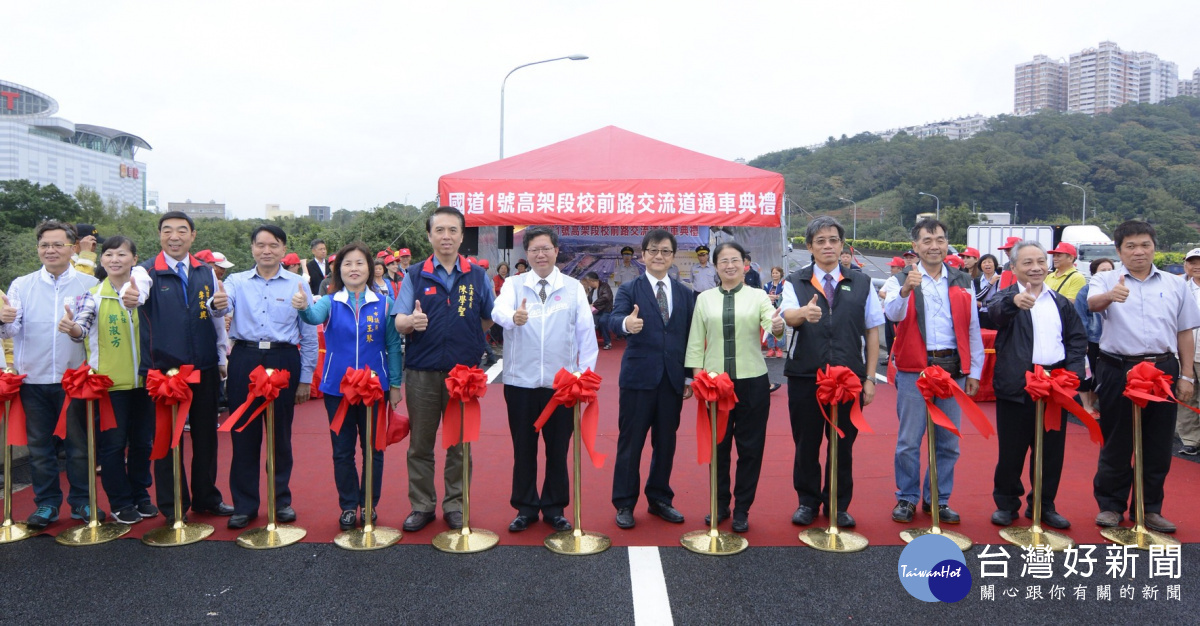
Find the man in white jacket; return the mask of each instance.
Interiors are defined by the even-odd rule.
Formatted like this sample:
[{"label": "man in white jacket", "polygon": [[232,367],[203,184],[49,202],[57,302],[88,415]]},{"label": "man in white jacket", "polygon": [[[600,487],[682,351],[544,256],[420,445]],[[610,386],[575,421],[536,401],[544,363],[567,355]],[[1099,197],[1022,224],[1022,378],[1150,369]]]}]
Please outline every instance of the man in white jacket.
[{"label": "man in white jacket", "polygon": [[533,425],[554,394],[553,381],[560,368],[576,373],[595,367],[598,349],[590,307],[585,290],[577,280],[561,273],[555,265],[558,254],[558,233],[549,227],[535,226],[524,230],[523,243],[532,271],[509,278],[502,287],[492,312],[492,321],[504,328],[504,391],[514,449],[513,487],[510,502],[518,514],[509,527],[510,533],[523,531],[541,515],[545,521],[559,531],[573,529],[563,513],[570,497],[567,455],[573,429],[573,410],[560,406],[540,430],[546,446],[545,476],[540,493],[537,487],[538,434]]}]

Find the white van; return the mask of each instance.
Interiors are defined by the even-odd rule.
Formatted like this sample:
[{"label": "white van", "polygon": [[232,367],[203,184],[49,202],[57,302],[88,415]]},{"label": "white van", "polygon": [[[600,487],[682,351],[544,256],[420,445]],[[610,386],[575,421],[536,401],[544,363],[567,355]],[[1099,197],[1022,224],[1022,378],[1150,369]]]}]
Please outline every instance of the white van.
[{"label": "white van", "polygon": [[1076,249],[1078,253],[1075,265],[1079,272],[1086,276],[1090,276],[1089,266],[1094,259],[1105,258],[1111,259],[1118,267],[1120,263],[1114,243],[1097,225],[1067,225],[1062,227],[1061,234],[1057,237],[1058,241],[1072,244]]}]

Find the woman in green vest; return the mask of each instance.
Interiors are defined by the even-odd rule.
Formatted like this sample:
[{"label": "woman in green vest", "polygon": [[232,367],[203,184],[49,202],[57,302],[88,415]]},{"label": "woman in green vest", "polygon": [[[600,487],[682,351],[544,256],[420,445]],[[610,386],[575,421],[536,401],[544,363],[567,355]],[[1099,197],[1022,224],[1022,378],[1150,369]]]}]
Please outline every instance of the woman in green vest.
[{"label": "woman in green vest", "polygon": [[118,427],[98,433],[98,459],[104,470],[101,477],[114,519],[121,523],[132,524],[157,514],[148,492],[152,480],[150,458],[155,432],[154,416],[142,378],[137,375],[140,357],[138,306],[143,303],[151,287],[151,278],[137,263],[136,246],[132,240],[118,235],[103,240],[97,277],[102,281],[66,307],[58,329],[84,345],[90,368],[114,381],[109,393]]}]

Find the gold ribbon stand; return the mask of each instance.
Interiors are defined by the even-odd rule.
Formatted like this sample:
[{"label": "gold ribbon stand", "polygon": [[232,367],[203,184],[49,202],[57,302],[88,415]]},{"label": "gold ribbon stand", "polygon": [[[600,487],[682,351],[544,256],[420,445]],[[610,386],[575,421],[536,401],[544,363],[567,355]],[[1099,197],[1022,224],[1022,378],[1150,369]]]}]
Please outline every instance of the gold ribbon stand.
[{"label": "gold ribbon stand", "polygon": [[[96,447],[95,400],[86,400],[86,416],[88,463],[88,486],[89,520],[84,524],[66,529],[56,537],[56,543],[67,546],[85,546],[96,545],[117,539],[130,531],[130,525],[114,522],[100,523],[96,491]],[[6,510],[8,502],[6,497]]]},{"label": "gold ribbon stand", "polygon": [[577,402],[574,408],[573,459],[573,473],[572,477],[574,526],[572,530],[554,532],[544,540],[544,545],[553,552],[566,555],[588,555],[603,552],[611,546],[611,539],[605,534],[582,530],[581,525],[582,492],[581,485],[581,449],[582,445],[581,428],[581,403]]},{"label": "gold ribbon stand", "polygon": [[1069,537],[1060,533],[1043,529],[1041,522],[1042,508],[1043,458],[1044,425],[1046,402],[1038,399],[1036,406],[1034,464],[1032,518],[1032,526],[1028,527],[1013,525],[1000,530],[1001,537],[1016,546],[1048,546],[1054,551],[1059,552],[1075,546],[1075,542]]},{"label": "gold ribbon stand", "polygon": [[361,529],[357,528],[339,533],[333,541],[337,546],[348,550],[363,551],[382,549],[393,545],[402,539],[402,532],[398,529],[374,525],[374,495],[376,487],[373,480],[374,457],[374,407],[369,405],[366,408],[366,416],[364,460],[365,502],[363,513],[364,524]]},{"label": "gold ribbon stand", "polygon": [[746,550],[749,544],[747,539],[737,534],[718,530],[718,510],[717,494],[718,472],[717,401],[711,401],[709,405],[711,436],[710,481],[710,518],[709,529],[693,531],[684,534],[680,539],[681,543],[687,550],[700,554],[723,556],[736,554]]},{"label": "gold ribbon stand", "polygon": [[1124,527],[1105,528],[1100,531],[1102,536],[1117,544],[1135,546],[1139,549],[1147,550],[1152,546],[1176,546],[1181,545],[1179,541],[1167,535],[1151,530],[1145,526],[1142,426],[1142,408],[1134,403],[1132,428],[1134,440],[1134,476],[1133,485],[1135,504],[1135,524],[1134,528]]},{"label": "gold ribbon stand", "polygon": [[827,552],[855,552],[863,550],[869,545],[866,537],[853,531],[839,529],[837,524],[838,508],[838,447],[839,441],[837,428],[838,418],[838,404],[830,404],[832,418],[829,427],[827,461],[827,472],[829,476],[830,486],[826,508],[830,521],[829,529],[812,528],[802,531],[799,535],[799,539],[810,547]]},{"label": "gold ribbon stand", "polygon": [[928,472],[930,484],[930,496],[932,520],[931,528],[912,528],[900,532],[900,537],[907,543],[922,535],[931,534],[938,534],[949,538],[964,552],[972,547],[973,543],[969,538],[962,534],[951,531],[943,530],[940,525],[940,514],[937,467],[935,423],[934,425],[931,413],[927,409]]},{"label": "gold ribbon stand", "polygon": [[[267,405],[264,418],[265,422],[267,454],[266,462],[268,490],[267,507],[268,524],[264,527],[258,527],[247,530],[240,534],[237,539],[238,545],[250,549],[272,549],[291,545],[303,539],[307,531],[301,527],[276,523],[275,451],[275,433],[274,400]],[[274,374],[274,369],[266,369],[267,376]]]},{"label": "gold ribbon stand", "polygon": [[500,537],[492,531],[481,529],[472,529],[470,525],[470,486],[471,472],[470,461],[471,457],[470,442],[465,441],[465,414],[464,404],[460,400],[460,420],[459,431],[461,440],[463,462],[462,471],[463,508],[462,512],[463,524],[461,529],[453,529],[439,533],[432,541],[432,545],[437,549],[444,552],[464,554],[485,551],[497,545]]},{"label": "gold ribbon stand", "polygon": [[[12,494],[12,462],[11,449],[7,437],[11,407],[11,401],[5,401],[3,411],[3,420],[0,420],[0,447],[3,451],[3,471],[4,475],[3,496],[3,521],[0,525],[0,544],[11,543],[33,536],[41,532],[41,530],[31,530],[22,522],[14,522],[12,518],[11,504]],[[5,372],[10,373],[16,373],[6,367]]]},{"label": "gold ribbon stand", "polygon": [[[215,530],[211,525],[185,521],[182,500],[182,439],[172,448],[174,517],[172,523],[148,531],[141,540],[144,544],[154,547],[170,547],[186,545],[198,542],[210,536]],[[178,405],[172,405],[171,437],[177,432],[178,412]],[[178,369],[173,368],[167,371],[167,376],[174,376],[179,373]]]}]

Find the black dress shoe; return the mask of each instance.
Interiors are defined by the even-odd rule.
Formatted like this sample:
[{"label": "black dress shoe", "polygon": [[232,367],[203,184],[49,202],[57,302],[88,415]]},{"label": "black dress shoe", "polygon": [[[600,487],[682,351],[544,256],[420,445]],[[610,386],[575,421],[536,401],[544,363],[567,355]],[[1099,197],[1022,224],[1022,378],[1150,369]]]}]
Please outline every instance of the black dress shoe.
[{"label": "black dress shoe", "polygon": [[217,516],[230,516],[234,514],[235,508],[222,502],[221,502],[214,506],[206,509],[198,509],[199,512]]},{"label": "black dress shoe", "polygon": [[626,507],[618,509],[616,517],[616,523],[619,528],[628,529],[635,527],[635,521],[633,515],[633,509],[630,507]]},{"label": "black dress shoe", "polygon": [[443,517],[449,527],[453,530],[460,530],[463,526],[463,516],[461,511],[452,511],[444,513]]},{"label": "black dress shoe", "polygon": [[[959,524],[961,520],[961,516],[947,505],[939,505],[939,520],[941,523],[952,524]],[[931,507],[929,503],[923,503],[922,508],[925,513],[931,513]]]},{"label": "black dress shoe", "polygon": [[[1049,510],[1051,511],[1043,511],[1041,517],[1041,522],[1046,526],[1057,529],[1066,529],[1070,527],[1070,522],[1063,516],[1055,511]],[[1028,517],[1032,518],[1032,513]]]},{"label": "black dress shoe", "polygon": [[558,515],[546,520],[556,531],[569,531],[574,529],[570,521],[563,515]]},{"label": "black dress shoe", "polygon": [[407,532],[415,532],[422,529],[436,518],[435,512],[412,511],[403,524],[403,530]]},{"label": "black dress shoe", "polygon": [[648,510],[650,514],[655,515],[668,522],[678,524],[684,522],[684,516],[670,504],[663,502],[657,502],[651,501]]},{"label": "black dress shoe", "polygon": [[737,533],[743,533],[748,532],[749,527],[748,520],[748,514],[744,513],[737,513],[734,517],[731,529]]},{"label": "black dress shoe", "polygon": [[848,512],[842,511],[837,512],[837,525],[841,528],[852,528],[856,526],[856,521]]},{"label": "black dress shoe", "polygon": [[991,522],[995,525],[1003,527],[1011,526],[1018,514],[1017,511],[996,510],[991,517]]},{"label": "black dress shoe", "polygon": [[908,523],[912,522],[915,512],[915,505],[909,502],[901,500],[897,502],[891,513],[893,521],[900,523]]},{"label": "black dress shoe", "polygon": [[281,523],[290,523],[296,521],[297,516],[291,505],[276,509],[276,522]]},{"label": "black dress shoe", "polygon": [[[730,517],[730,513],[728,509],[720,509],[718,513],[717,523],[718,525],[726,520]],[[705,516],[705,525],[711,525],[711,514]]]},{"label": "black dress shoe", "polygon": [[509,532],[521,532],[527,529],[529,524],[536,520],[529,516],[521,515],[517,515],[508,527]]},{"label": "black dress shoe", "polygon": [[235,514],[229,517],[227,524],[227,527],[231,529],[241,529],[246,527],[255,516]]},{"label": "black dress shoe", "polygon": [[339,519],[339,527],[341,531],[348,531],[354,528],[356,524],[357,514],[355,510],[346,510],[341,512]]},{"label": "black dress shoe", "polygon": [[817,512],[811,507],[804,505],[800,505],[794,513],[791,519],[792,524],[800,526],[811,525]]}]

